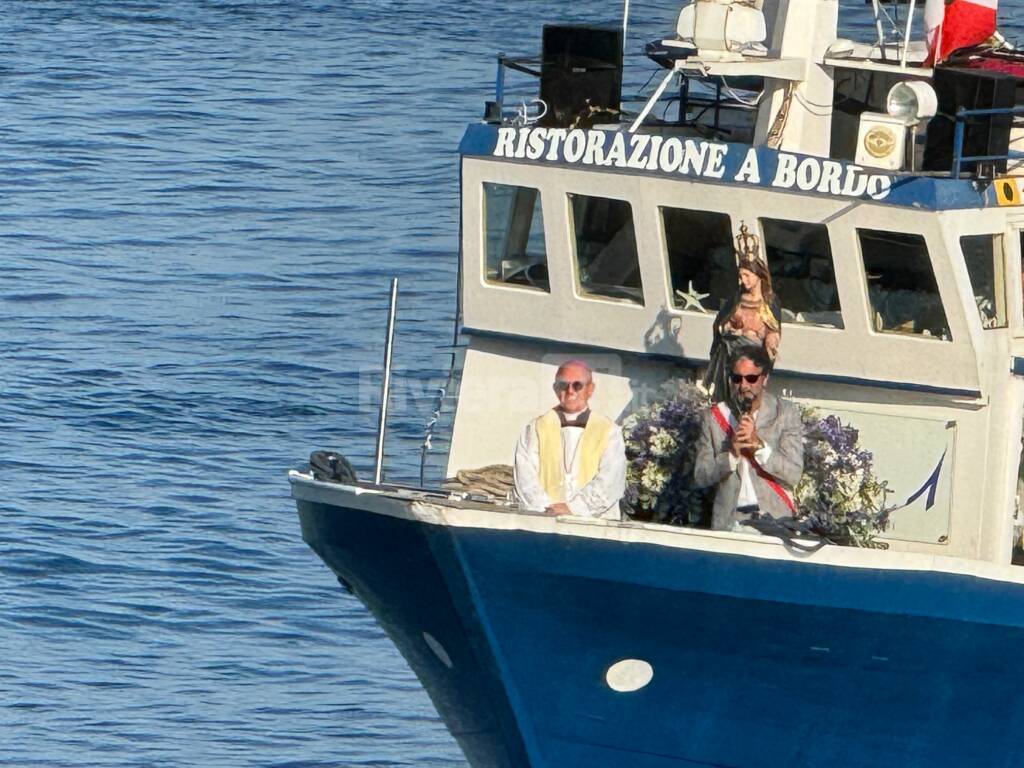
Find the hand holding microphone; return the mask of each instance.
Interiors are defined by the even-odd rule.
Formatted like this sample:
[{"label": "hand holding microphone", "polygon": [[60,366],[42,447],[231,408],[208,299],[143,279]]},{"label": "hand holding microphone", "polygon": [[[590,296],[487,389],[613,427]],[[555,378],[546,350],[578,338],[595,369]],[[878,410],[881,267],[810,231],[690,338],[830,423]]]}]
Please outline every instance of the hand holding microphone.
[{"label": "hand holding microphone", "polygon": [[739,422],[732,443],[732,451],[737,456],[743,453],[751,453],[761,447],[762,443],[756,432],[756,426],[753,417],[750,412],[753,405],[753,400],[743,398],[737,404],[737,411],[740,415]]}]

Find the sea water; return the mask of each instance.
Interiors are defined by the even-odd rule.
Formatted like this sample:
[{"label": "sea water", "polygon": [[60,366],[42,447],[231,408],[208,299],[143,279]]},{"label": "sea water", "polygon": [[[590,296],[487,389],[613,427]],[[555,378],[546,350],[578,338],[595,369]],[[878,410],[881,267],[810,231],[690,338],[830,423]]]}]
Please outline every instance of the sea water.
[{"label": "sea water", "polygon": [[[338,0],[129,2],[125,0],[6,2],[0,9],[0,513],[0,764],[19,766],[464,766],[464,761],[411,672],[368,614],[302,542],[285,472],[318,447],[343,449],[364,472],[371,463],[389,278],[400,277],[395,398],[387,449],[390,478],[417,480],[423,428],[447,373],[454,312],[458,223],[458,139],[493,91],[495,53],[536,55],[543,22],[621,22],[621,2]],[[627,77],[631,93],[655,70],[640,54],[643,42],[671,32],[679,2],[632,0]],[[848,3],[866,29],[865,5]]]}]

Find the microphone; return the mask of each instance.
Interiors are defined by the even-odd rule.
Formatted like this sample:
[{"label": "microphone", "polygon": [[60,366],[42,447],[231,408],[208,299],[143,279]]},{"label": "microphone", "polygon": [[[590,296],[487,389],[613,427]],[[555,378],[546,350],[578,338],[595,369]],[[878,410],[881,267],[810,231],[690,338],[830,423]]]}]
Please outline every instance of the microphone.
[{"label": "microphone", "polygon": [[737,403],[738,411],[741,416],[748,414],[752,411],[754,403],[754,398],[740,398]]}]

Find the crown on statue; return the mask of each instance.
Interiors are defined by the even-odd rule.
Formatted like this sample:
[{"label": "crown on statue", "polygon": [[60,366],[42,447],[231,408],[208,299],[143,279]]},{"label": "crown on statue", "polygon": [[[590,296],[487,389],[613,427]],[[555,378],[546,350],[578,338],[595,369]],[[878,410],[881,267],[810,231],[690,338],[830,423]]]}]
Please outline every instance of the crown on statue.
[{"label": "crown on statue", "polygon": [[750,233],[745,223],[741,222],[740,226],[739,233],[735,238],[735,246],[738,262],[760,262],[761,258],[759,238],[754,234]]}]

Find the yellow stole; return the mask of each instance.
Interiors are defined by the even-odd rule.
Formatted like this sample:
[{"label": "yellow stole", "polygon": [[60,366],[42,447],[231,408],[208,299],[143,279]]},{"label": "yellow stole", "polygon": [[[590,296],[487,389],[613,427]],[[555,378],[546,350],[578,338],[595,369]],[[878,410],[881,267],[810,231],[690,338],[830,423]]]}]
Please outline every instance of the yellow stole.
[{"label": "yellow stole", "polygon": [[[535,424],[539,445],[539,464],[541,485],[552,502],[564,502],[563,479],[564,453],[561,438],[561,421],[557,412],[553,409],[536,419]],[[606,417],[591,411],[577,450],[579,454],[576,476],[577,488],[582,487],[596,476],[601,459],[608,444],[614,423]]]}]

